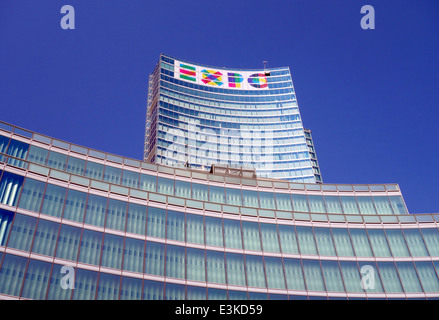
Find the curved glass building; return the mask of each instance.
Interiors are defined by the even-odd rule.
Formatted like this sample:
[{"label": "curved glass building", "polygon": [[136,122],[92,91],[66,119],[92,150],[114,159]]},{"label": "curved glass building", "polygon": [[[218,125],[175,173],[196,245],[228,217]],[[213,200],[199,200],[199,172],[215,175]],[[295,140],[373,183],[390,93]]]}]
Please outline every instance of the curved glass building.
[{"label": "curved glass building", "polygon": [[308,148],[289,68],[243,70],[212,67],[179,60],[162,54],[154,72],[150,75],[149,82],[144,161],[176,167],[185,167],[208,170],[213,165],[220,165],[235,168],[255,168],[257,176],[289,180],[293,182],[315,183],[322,181],[320,172],[315,172]]},{"label": "curved glass building", "polygon": [[408,214],[398,185],[349,185],[296,183],[283,180],[215,174],[195,169],[177,168],[129,159],[71,144],[0,122],[0,299],[13,299],[245,299],[434,299],[439,297],[439,214]]}]

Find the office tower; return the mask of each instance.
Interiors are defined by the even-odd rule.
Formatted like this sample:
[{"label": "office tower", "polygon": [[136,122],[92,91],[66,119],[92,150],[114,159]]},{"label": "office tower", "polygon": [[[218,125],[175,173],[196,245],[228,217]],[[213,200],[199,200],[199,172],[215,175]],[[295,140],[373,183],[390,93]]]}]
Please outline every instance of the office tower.
[{"label": "office tower", "polygon": [[250,70],[212,67],[176,59],[162,54],[149,79],[144,161],[176,167],[194,168],[209,171],[212,165],[227,166],[233,168],[255,169],[257,176],[300,182],[315,183],[316,179],[307,143],[289,68],[265,68]]}]

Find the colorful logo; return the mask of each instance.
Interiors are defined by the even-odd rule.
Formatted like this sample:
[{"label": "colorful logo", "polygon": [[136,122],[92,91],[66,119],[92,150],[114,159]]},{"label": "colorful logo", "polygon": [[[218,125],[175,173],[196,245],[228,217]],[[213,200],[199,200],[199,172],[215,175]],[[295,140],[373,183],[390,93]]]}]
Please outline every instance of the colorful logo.
[{"label": "colorful logo", "polygon": [[180,78],[183,79],[191,81],[196,82],[196,77],[195,79],[196,73],[196,68],[192,66],[180,63]]},{"label": "colorful logo", "polygon": [[242,83],[244,79],[241,74],[229,72],[228,75],[228,79],[229,87],[234,88],[241,88],[241,81]]},{"label": "colorful logo", "polygon": [[264,73],[257,73],[257,74],[253,74],[249,76],[248,81],[248,83],[252,86],[256,88],[264,88],[268,87],[267,80]]},{"label": "colorful logo", "polygon": [[223,85],[222,78],[222,73],[221,73],[218,71],[204,69],[204,70],[201,71],[202,77],[201,81],[206,84],[210,85],[219,86]]}]

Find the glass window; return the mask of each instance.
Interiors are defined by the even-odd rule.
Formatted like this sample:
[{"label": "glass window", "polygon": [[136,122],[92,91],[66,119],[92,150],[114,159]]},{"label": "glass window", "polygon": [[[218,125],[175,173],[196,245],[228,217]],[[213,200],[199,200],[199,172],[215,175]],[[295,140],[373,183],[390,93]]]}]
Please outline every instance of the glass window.
[{"label": "glass window", "polygon": [[325,282],[326,288],[327,291],[332,292],[345,292],[342,279],[338,263],[337,261],[326,261],[322,260],[321,263],[322,263],[322,267],[323,277]]},{"label": "glass window", "polygon": [[417,273],[419,276],[422,286],[425,292],[438,292],[439,290],[439,280],[432,263],[428,261],[418,261],[414,262],[416,267]]},{"label": "glass window", "polygon": [[85,172],[85,167],[86,161],[83,159],[81,159],[69,156],[67,164],[66,171],[74,174],[83,176]]},{"label": "glass window", "polygon": [[333,241],[330,229],[328,228],[321,228],[315,227],[314,230],[317,246],[318,251],[319,255],[331,256],[335,256],[336,255]]},{"label": "glass window", "polygon": [[419,230],[420,229],[403,229],[406,241],[412,256],[414,257],[421,256],[428,256],[428,252],[426,248],[421,234]]},{"label": "glass window", "polygon": [[266,286],[265,279],[264,264],[262,256],[248,255],[245,257],[245,261],[247,276],[247,280],[248,286],[252,287],[256,287],[265,288]]},{"label": "glass window", "polygon": [[146,206],[133,203],[128,203],[127,224],[127,232],[132,233],[138,234],[145,235],[146,231],[147,208]]},{"label": "glass window", "polygon": [[165,245],[161,243],[158,243],[147,241],[146,247],[145,260],[145,273],[155,275],[164,276],[164,267],[165,249]]},{"label": "glass window", "polygon": [[357,205],[355,197],[349,196],[340,196],[340,198],[345,215],[346,214],[359,214],[359,210]]},{"label": "glass window", "polygon": [[174,195],[174,180],[158,177],[157,190],[158,193],[161,193],[169,195]]},{"label": "glass window", "polygon": [[402,293],[403,291],[398,275],[395,265],[393,262],[377,262],[378,267],[379,271],[383,284],[386,293]]},{"label": "glass window", "polygon": [[292,205],[291,198],[290,194],[282,193],[277,193],[275,194],[277,210],[279,210],[292,211],[293,209]]},{"label": "glass window", "polygon": [[227,281],[229,285],[235,285],[246,286],[245,274],[244,263],[243,255],[239,254],[231,253],[226,253],[227,277]]},{"label": "glass window", "polygon": [[139,184],[139,173],[137,172],[132,171],[128,170],[123,170],[122,173],[122,185],[133,188],[138,188]]},{"label": "glass window", "polygon": [[86,210],[85,223],[97,226],[104,227],[107,204],[107,198],[106,198],[91,194],[89,194]]},{"label": "glass window", "polygon": [[296,226],[296,229],[297,235],[300,251],[301,254],[306,255],[317,255],[317,253],[315,241],[313,231],[311,227]]},{"label": "glass window", "polygon": [[318,260],[309,260],[303,259],[305,260],[302,260],[304,276],[306,281],[306,286],[308,291],[325,291],[325,288],[322,275],[320,264]]},{"label": "glass window", "polygon": [[49,277],[51,269],[51,263],[35,260],[31,259],[27,268],[26,274],[21,296],[27,298],[37,300],[43,300],[45,299],[48,286]]},{"label": "glass window", "polygon": [[87,194],[85,193],[70,189],[69,188],[65,204],[64,213],[62,218],[78,222],[84,222],[84,214],[86,206],[87,198]]},{"label": "glass window", "polygon": [[25,251],[30,251],[30,247],[32,243],[33,238],[36,226],[37,219],[36,218],[16,213],[12,226],[9,241],[7,245],[13,248]]},{"label": "glass window", "polygon": [[241,194],[241,190],[240,189],[226,188],[227,204],[242,206]]},{"label": "glass window", "polygon": [[79,257],[78,261],[89,264],[95,265],[99,265],[101,252],[103,233],[84,229],[83,232],[80,247]]},{"label": "glass window", "polygon": [[206,287],[187,286],[186,288],[187,294],[187,300],[206,300]]},{"label": "glass window", "polygon": [[191,198],[191,183],[189,182],[177,180],[175,180],[175,196],[180,197],[186,198],[187,199]]},{"label": "glass window", "polygon": [[164,298],[164,286],[163,282],[152,281],[148,280],[144,280],[144,284],[143,299],[146,300],[163,300]]},{"label": "glass window", "polygon": [[309,212],[309,209],[307,201],[306,195],[304,195],[292,194],[291,196],[292,198],[294,211],[299,212]]},{"label": "glass window", "polygon": [[383,293],[384,291],[381,282],[377,266],[376,266],[375,262],[371,261],[358,261],[361,277],[361,284],[365,292],[372,293]]},{"label": "glass window", "polygon": [[145,174],[141,174],[140,177],[140,189],[144,189],[143,190],[156,192],[157,178],[156,176],[153,176]]},{"label": "glass window", "polygon": [[[285,282],[285,277],[283,269],[283,266],[281,258],[275,257],[265,257],[265,265],[267,281],[268,288],[281,289],[286,289]],[[247,257],[246,262],[247,264]]]},{"label": "glass window", "polygon": [[399,229],[385,229],[385,231],[390,248],[392,252],[393,257],[406,257],[410,256],[404,237],[401,230]]},{"label": "glass window", "polygon": [[14,214],[15,213],[0,209],[0,245],[4,246],[5,245],[8,238],[11,225],[14,215]]},{"label": "glass window", "polygon": [[167,283],[166,285],[165,296],[165,300],[185,300],[185,285],[175,284],[171,283]]},{"label": "glass window", "polygon": [[168,210],[167,213],[167,231],[166,235],[167,239],[169,239],[181,241],[185,241],[185,213]]},{"label": "glass window", "polygon": [[361,276],[358,267],[357,263],[352,261],[340,261],[340,267],[342,274],[346,291],[349,292],[364,292],[361,285]]},{"label": "glass window", "polygon": [[204,201],[208,201],[208,186],[206,185],[194,183],[192,185],[192,198],[198,200]]},{"label": "glass window", "polygon": [[224,205],[225,201],[225,191],[223,187],[213,186],[210,185],[208,186],[209,190],[209,200],[212,202],[223,203]]},{"label": "glass window", "polygon": [[343,213],[342,208],[340,202],[340,200],[338,196],[324,196],[324,198],[328,214],[329,213]]},{"label": "glass window", "polygon": [[243,206],[259,208],[258,195],[257,191],[245,190],[244,188],[242,191],[243,202]]},{"label": "glass window", "polygon": [[59,228],[59,224],[57,223],[41,219],[38,222],[37,231],[36,229],[34,243],[32,248],[32,252],[33,252],[48,256],[53,256],[55,248]]},{"label": "glass window", "polygon": [[260,206],[261,208],[270,209],[276,209],[276,205],[275,201],[274,194],[270,192],[261,192],[260,190],[259,195]]},{"label": "glass window", "polygon": [[322,196],[314,195],[308,195],[308,199],[311,212],[318,213],[326,213],[325,202],[324,204],[323,198]]},{"label": "glass window", "polygon": [[373,201],[372,202],[372,197],[368,196],[358,196],[357,199],[361,214],[376,214],[376,212]]},{"label": "glass window", "polygon": [[225,271],[225,259],[224,252],[218,251],[214,251],[206,250],[206,260],[207,280],[208,282],[226,284]]},{"label": "glass window", "polygon": [[223,247],[224,245],[223,238],[222,219],[218,218],[210,217],[206,216],[205,219],[205,224],[206,232],[205,230],[206,238],[206,245],[209,245]]},{"label": "glass window", "polygon": [[241,228],[240,221],[238,220],[224,219],[224,233],[225,243],[226,247],[231,248],[243,249],[242,248],[242,241]]},{"label": "glass window", "polygon": [[116,300],[119,298],[120,280],[120,276],[118,275],[108,274],[104,273],[100,273],[99,280],[99,282],[97,290],[97,300]]},{"label": "glass window", "polygon": [[85,172],[85,176],[90,178],[98,180],[102,180],[103,177],[104,165],[96,163],[89,161],[87,161],[86,166]]},{"label": "glass window", "polygon": [[75,280],[75,287],[73,291],[73,300],[95,300],[97,286],[98,272],[82,269],[77,269]]},{"label": "glass window", "polygon": [[66,188],[48,184],[46,190],[44,197],[41,211],[42,213],[57,217],[61,217],[62,215],[64,205],[64,201],[66,197],[66,192],[67,192]]},{"label": "glass window", "polygon": [[58,240],[56,251],[56,257],[63,259],[72,261],[76,261],[78,257],[78,250],[80,242],[81,236],[81,229],[73,227],[68,225],[62,224]]},{"label": "glass window", "polygon": [[384,230],[376,229],[369,229],[367,230],[369,237],[370,241],[374,254],[375,257],[392,257],[391,252],[389,247],[387,243],[386,237],[384,233]]},{"label": "glass window", "polygon": [[204,244],[204,218],[202,215],[198,215],[186,213],[186,241],[191,243]]},{"label": "glass window", "polygon": [[280,252],[279,242],[277,229],[276,224],[260,223],[262,242],[263,250],[267,252]]},{"label": "glass window", "polygon": [[166,276],[174,278],[185,279],[185,247],[176,246],[172,245],[166,245]]},{"label": "glass window", "polygon": [[13,174],[4,171],[1,176],[0,187],[0,203],[12,206],[16,206],[17,204],[18,197],[20,193],[23,183],[23,177]]},{"label": "glass window", "polygon": [[[26,159],[27,154],[29,146],[28,144],[12,139],[11,138],[7,152],[7,154],[13,157],[22,159]],[[23,167],[23,162],[19,160],[11,158],[8,159],[8,164],[12,165],[13,166]]]},{"label": "glass window", "polygon": [[423,228],[419,230],[421,230],[423,237],[424,240],[430,254],[430,256],[439,256],[439,231],[436,229],[431,228],[425,229]]},{"label": "glass window", "polygon": [[48,155],[49,151],[46,149],[45,149],[31,145],[30,145],[29,149],[29,153],[27,159],[29,161],[38,164],[45,165]]},{"label": "glass window", "polygon": [[373,255],[369,242],[366,232],[364,229],[360,229],[350,228],[350,233],[353,245],[356,255],[356,256],[363,257],[372,257]]},{"label": "glass window", "polygon": [[127,237],[125,241],[124,249],[123,262],[123,269],[129,271],[143,273],[143,264],[144,260],[145,242],[142,240],[129,238]]},{"label": "glass window", "polygon": [[298,254],[299,252],[297,242],[296,234],[294,226],[290,225],[283,225],[279,224],[278,227],[280,241],[283,253]]},{"label": "glass window", "polygon": [[63,266],[58,264],[54,264],[52,272],[49,281],[49,289],[47,297],[48,300],[69,300],[71,299],[72,291],[74,290],[67,288],[68,289],[63,289],[61,285],[61,281],[63,276],[66,274],[64,270],[61,273]]},{"label": "glass window", "polygon": [[259,230],[259,226],[257,222],[242,221],[242,229],[244,244],[244,249],[248,250],[261,251],[261,243]]},{"label": "glass window", "polygon": [[374,196],[373,198],[377,212],[379,213],[377,214],[393,214],[393,211],[390,204],[389,200],[387,196]]},{"label": "glass window", "polygon": [[104,171],[104,176],[103,180],[110,183],[115,184],[120,184],[122,172],[122,169],[106,165]]},{"label": "glass window", "polygon": [[406,214],[408,213],[404,204],[403,200],[401,196],[389,196],[390,201],[393,209],[393,212],[396,214]]},{"label": "glass window", "polygon": [[147,235],[150,236],[161,238],[165,239],[165,230],[166,212],[164,209],[153,207],[148,207],[147,228]]},{"label": "glass window", "polygon": [[127,277],[122,277],[122,280],[120,292],[120,299],[123,300],[141,300],[142,298],[142,279],[133,278]]},{"label": "glass window", "polygon": [[414,293],[423,292],[420,282],[418,278],[417,273],[413,264],[413,262],[396,262],[398,273],[400,277],[404,290],[404,292],[409,293]]},{"label": "glass window", "polygon": [[208,299],[211,300],[227,300],[227,291],[225,290],[213,288],[207,288],[208,294]]},{"label": "glass window", "polygon": [[187,253],[186,251],[187,259],[187,263],[186,267],[187,277],[188,280],[200,281],[205,282],[206,280],[205,269],[206,271],[205,264],[205,251],[200,249],[191,248],[187,248]]},{"label": "glass window", "polygon": [[28,259],[23,257],[7,254],[5,254],[1,269],[0,270],[0,292],[13,296],[19,296],[21,289],[27,263]]},{"label": "glass window", "polygon": [[18,207],[32,211],[39,212],[42,200],[45,187],[45,183],[38,181],[32,179],[26,178],[24,182],[22,193],[20,197],[20,201]]},{"label": "glass window", "polygon": [[67,155],[52,151],[51,150],[47,161],[47,166],[49,167],[63,171],[65,170],[67,161]]}]

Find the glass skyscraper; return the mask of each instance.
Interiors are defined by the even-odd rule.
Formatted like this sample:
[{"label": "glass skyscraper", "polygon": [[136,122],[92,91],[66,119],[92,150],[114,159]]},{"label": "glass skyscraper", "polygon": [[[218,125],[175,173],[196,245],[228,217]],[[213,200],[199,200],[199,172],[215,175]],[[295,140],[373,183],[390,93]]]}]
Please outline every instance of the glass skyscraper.
[{"label": "glass skyscraper", "polygon": [[308,147],[289,68],[243,70],[212,67],[179,60],[162,54],[156,68],[150,76],[148,98],[144,161],[178,167],[187,167],[208,170],[214,164],[232,167],[255,168],[257,176],[284,179],[295,182],[305,182],[310,183],[321,182],[321,173],[315,174]]}]

